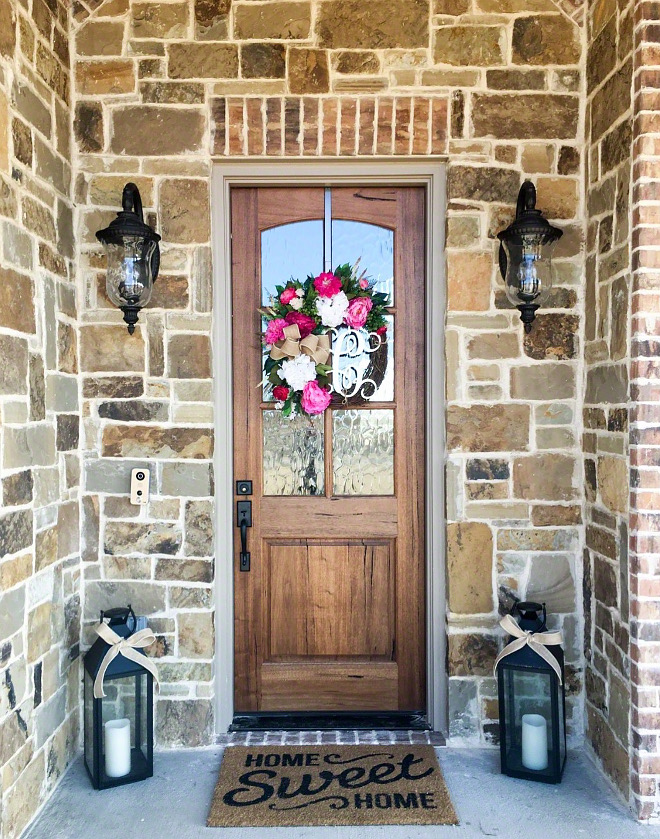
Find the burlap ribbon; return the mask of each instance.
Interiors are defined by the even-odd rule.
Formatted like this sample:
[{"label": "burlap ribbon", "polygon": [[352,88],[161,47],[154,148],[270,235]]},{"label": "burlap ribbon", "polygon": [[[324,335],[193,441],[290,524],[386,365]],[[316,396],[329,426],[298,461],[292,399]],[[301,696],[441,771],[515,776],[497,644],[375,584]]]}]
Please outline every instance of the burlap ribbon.
[{"label": "burlap ribbon", "polygon": [[329,334],[320,335],[310,334],[301,340],[299,327],[296,323],[283,328],[285,338],[275,343],[271,349],[270,357],[277,361],[286,358],[294,358],[302,353],[311,358],[315,364],[326,364],[330,354],[331,347]]},{"label": "burlap ribbon", "polygon": [[156,637],[151,629],[143,629],[126,638],[121,637],[110,628],[104,621],[95,627],[96,632],[110,647],[103,658],[94,682],[94,698],[100,698],[105,697],[103,683],[106,670],[117,655],[121,655],[141,666],[152,674],[154,680],[158,685],[158,676],[156,667],[152,661],[136,649],[147,647],[155,641]]},{"label": "burlap ribbon", "polygon": [[494,668],[495,673],[501,660],[527,645],[547,663],[551,666],[558,678],[560,685],[562,682],[561,668],[556,658],[546,647],[562,644],[562,636],[560,632],[550,632],[534,633],[522,629],[510,615],[506,615],[500,622],[500,626],[514,639],[504,648],[495,661]]}]

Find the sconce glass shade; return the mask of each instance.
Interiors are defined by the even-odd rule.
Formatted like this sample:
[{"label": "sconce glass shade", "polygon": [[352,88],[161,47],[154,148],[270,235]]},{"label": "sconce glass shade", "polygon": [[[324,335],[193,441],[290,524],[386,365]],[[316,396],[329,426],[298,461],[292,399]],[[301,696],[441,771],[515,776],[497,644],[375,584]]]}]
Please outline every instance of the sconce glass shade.
[{"label": "sconce glass shade", "polygon": [[536,199],[536,189],[530,181],[525,181],[519,192],[515,219],[507,229],[497,234],[500,241],[499,267],[505,283],[507,297],[512,304],[519,308],[526,332],[530,332],[536,311],[547,299],[553,283],[552,255],[556,243],[563,234],[560,229],[552,226],[535,207]]},{"label": "sconce glass shade", "polygon": [[124,187],[122,199],[122,210],[108,227],[96,233],[97,238],[104,246],[107,258],[106,289],[109,299],[122,310],[130,334],[134,332],[140,309],[149,302],[158,272],[160,259],[158,243],[161,237],[149,226],[144,223],[141,199],[137,185],[130,183]]}]

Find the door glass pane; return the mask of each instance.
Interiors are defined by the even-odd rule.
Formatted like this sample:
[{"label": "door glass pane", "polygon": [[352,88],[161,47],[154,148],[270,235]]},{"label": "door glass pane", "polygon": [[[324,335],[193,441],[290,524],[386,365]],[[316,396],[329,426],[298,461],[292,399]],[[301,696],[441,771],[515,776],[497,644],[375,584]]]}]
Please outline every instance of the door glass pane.
[{"label": "door glass pane", "polygon": [[392,495],[394,490],[394,433],[393,410],[334,410],[333,415],[333,495]]},{"label": "door glass pane", "polygon": [[349,262],[352,266],[359,258],[359,271],[367,270],[367,277],[376,281],[375,287],[377,291],[385,292],[390,295],[390,301],[394,306],[394,231],[369,223],[334,219],[332,223],[332,267]]},{"label": "door glass pane", "polygon": [[299,416],[286,419],[279,410],[267,410],[262,412],[263,420],[263,494],[297,496],[316,495],[324,493],[323,416],[316,416],[311,418]]},{"label": "door glass pane", "polygon": [[370,337],[365,330],[355,330],[340,326],[333,339],[332,374],[333,389],[349,403],[368,401],[392,401],[394,397],[394,320],[392,316],[387,316],[388,330],[384,337]]},{"label": "door glass pane", "polygon": [[310,274],[317,275],[323,271],[323,220],[319,219],[291,223],[267,229],[261,233],[261,260],[262,304],[267,306],[272,296],[276,295],[275,286],[284,285],[292,278],[303,280]]}]

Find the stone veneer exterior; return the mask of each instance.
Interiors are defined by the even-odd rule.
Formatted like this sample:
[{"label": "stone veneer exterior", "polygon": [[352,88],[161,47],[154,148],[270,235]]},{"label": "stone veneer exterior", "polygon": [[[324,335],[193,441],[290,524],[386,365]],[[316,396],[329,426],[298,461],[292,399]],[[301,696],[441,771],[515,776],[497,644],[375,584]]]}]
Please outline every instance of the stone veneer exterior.
[{"label": "stone veneer exterior", "polygon": [[[501,643],[497,619],[519,597],[543,598],[566,639],[571,733],[587,735],[607,771],[645,819],[659,811],[660,749],[657,736],[657,555],[656,376],[657,260],[652,246],[658,219],[653,166],[658,154],[658,3],[623,0],[533,0],[274,0],[264,3],[218,0],[76,0],[68,19],[56,2],[0,0],[0,65],[0,149],[2,234],[0,352],[18,362],[0,373],[3,511],[0,517],[0,734],[3,836],[15,836],[48,793],[78,742],[77,661],[82,565],[85,645],[100,608],[127,603],[150,617],[163,685],[157,704],[157,735],[160,745],[200,745],[213,739],[213,496],[213,476],[212,299],[209,186],[212,162],[232,157],[246,159],[435,156],[448,162],[447,275],[447,515],[449,732],[455,741],[495,743],[498,735],[493,659]],[[528,337],[506,302],[496,266],[496,233],[511,219],[519,186],[526,176],[536,181],[539,207],[565,230],[557,251],[558,284]],[[148,215],[163,237],[163,261],[153,300],[131,339],[104,295],[103,261],[93,233],[113,217],[126,181],[138,182]],[[142,512],[127,503],[128,473],[148,460],[152,468],[152,503]],[[75,246],[70,219],[72,200],[76,207]],[[74,144],[68,147],[70,97]]]},{"label": "stone veneer exterior", "polygon": [[[446,156],[449,162],[447,370],[448,428],[448,530],[450,735],[473,742],[497,742],[497,711],[492,666],[498,645],[497,615],[525,595],[543,599],[567,638],[571,731],[581,731],[582,658],[576,593],[581,523],[577,387],[580,371],[580,304],[583,226],[580,101],[582,50],[581,9],[539,0],[530,15],[508,0],[419,0],[398,4],[344,0],[227,4],[106,1],[93,10],[80,3],[74,12],[78,223],[85,302],[80,321],[83,416],[85,623],[95,619],[99,605],[128,600],[155,618],[164,683],[156,709],[160,743],[193,745],[210,740],[213,726],[213,518],[209,178],[213,158],[254,158]],[[135,179],[163,237],[163,265],[155,296],[134,338],[129,340],[104,296],[102,265],[93,231],[108,222],[127,179]],[[496,268],[496,232],[509,221],[523,177],[536,180],[540,206],[566,230],[558,249],[558,284],[532,335],[524,340],[518,315],[506,302]],[[126,501],[127,471],[149,458],[154,467],[153,502],[141,516]]]},{"label": "stone veneer exterior", "polygon": [[0,0],[0,433],[2,510],[0,520],[0,836],[17,837],[50,793],[78,748],[79,713],[81,576],[79,544],[79,449],[78,300],[73,231],[70,110],[71,88],[67,6],[58,0],[34,0],[29,13],[27,4]]}]

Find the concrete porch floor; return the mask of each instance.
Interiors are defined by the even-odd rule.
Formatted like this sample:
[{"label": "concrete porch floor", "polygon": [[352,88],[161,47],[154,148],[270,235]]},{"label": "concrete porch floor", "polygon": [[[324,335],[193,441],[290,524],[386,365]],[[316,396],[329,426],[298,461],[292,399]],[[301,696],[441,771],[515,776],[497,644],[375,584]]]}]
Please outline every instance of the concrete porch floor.
[{"label": "concrete porch floor", "polygon": [[439,758],[461,826],[414,826],[267,828],[205,828],[205,822],[220,764],[222,747],[205,749],[162,752],[155,754],[155,777],[144,782],[99,792],[93,791],[80,758],[73,765],[34,824],[25,833],[23,839],[201,839],[246,839],[286,836],[290,839],[328,839],[339,834],[345,839],[426,839],[495,836],[505,839],[573,839],[581,836],[599,839],[660,839],[660,826],[641,825],[634,820],[587,757],[574,751],[569,757],[562,784],[553,786],[507,778],[499,773],[499,751],[438,748]]}]

